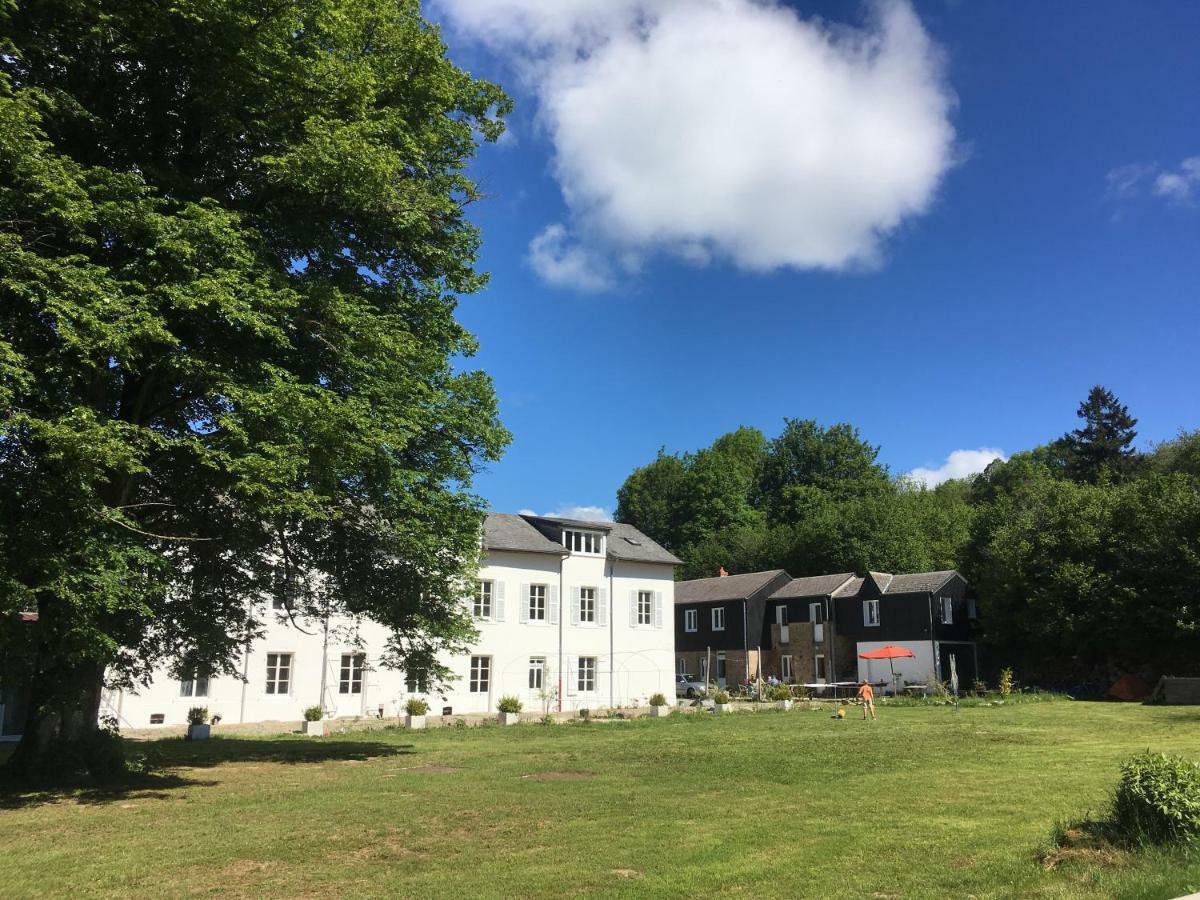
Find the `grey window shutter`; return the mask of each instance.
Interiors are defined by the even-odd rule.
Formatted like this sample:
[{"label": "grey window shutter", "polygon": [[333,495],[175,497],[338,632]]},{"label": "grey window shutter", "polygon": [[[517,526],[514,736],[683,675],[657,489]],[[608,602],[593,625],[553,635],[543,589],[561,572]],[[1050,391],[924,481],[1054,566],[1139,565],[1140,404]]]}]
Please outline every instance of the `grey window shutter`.
[{"label": "grey window shutter", "polygon": [[559,594],[557,586],[551,585],[549,588],[549,604],[550,624],[558,624],[559,620]]},{"label": "grey window shutter", "polygon": [[578,586],[571,588],[571,617],[570,621],[572,625],[578,625],[580,621],[581,590]]},{"label": "grey window shutter", "polygon": [[629,614],[629,623],[631,627],[637,627],[638,607],[638,591],[630,591]]},{"label": "grey window shutter", "polygon": [[602,588],[598,590],[597,599],[597,621],[600,626],[607,626],[608,622],[608,601],[607,590]]},{"label": "grey window shutter", "polygon": [[663,628],[663,596],[661,592],[654,592],[653,599],[654,603],[653,618],[655,628]]},{"label": "grey window shutter", "polygon": [[565,680],[567,688],[567,694],[572,696],[577,693],[578,677],[578,663],[576,657],[567,657],[567,671]]},{"label": "grey window shutter", "polygon": [[493,583],[493,617],[496,622],[505,622],[505,583],[498,580]]},{"label": "grey window shutter", "polygon": [[529,619],[529,612],[530,592],[531,586],[528,584],[521,584],[521,596],[519,610],[519,621],[522,623],[527,623]]}]

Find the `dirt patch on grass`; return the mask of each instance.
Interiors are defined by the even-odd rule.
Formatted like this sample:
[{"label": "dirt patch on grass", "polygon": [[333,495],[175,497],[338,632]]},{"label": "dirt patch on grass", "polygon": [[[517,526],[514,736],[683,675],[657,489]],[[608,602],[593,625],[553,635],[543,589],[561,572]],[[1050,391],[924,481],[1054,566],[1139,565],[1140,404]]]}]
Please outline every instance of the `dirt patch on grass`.
[{"label": "dirt patch on grass", "polygon": [[1131,858],[1128,851],[1115,845],[1104,837],[1087,828],[1076,827],[1067,829],[1059,838],[1056,846],[1040,855],[1040,862],[1045,870],[1054,870],[1066,863],[1078,863],[1093,867],[1116,868],[1127,866]]},{"label": "dirt patch on grass", "polygon": [[566,781],[587,780],[595,777],[593,773],[587,772],[576,772],[550,771],[546,772],[534,773],[521,776],[522,779],[541,781]]},{"label": "dirt patch on grass", "polygon": [[637,878],[641,876],[641,874],[638,870],[625,868],[616,868],[611,870],[611,873],[619,877],[627,879]]}]

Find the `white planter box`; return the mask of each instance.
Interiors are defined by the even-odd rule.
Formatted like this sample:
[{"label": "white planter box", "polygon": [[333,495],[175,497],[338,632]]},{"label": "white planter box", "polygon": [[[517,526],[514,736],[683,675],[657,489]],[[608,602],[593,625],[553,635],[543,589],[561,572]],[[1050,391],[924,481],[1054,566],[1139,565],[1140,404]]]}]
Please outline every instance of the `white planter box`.
[{"label": "white planter box", "polygon": [[505,725],[514,725],[520,723],[520,713],[516,713],[500,712],[499,716],[500,724]]},{"label": "white planter box", "polygon": [[782,710],[788,710],[792,709],[793,705],[793,701],[789,700],[784,700],[782,701],[776,701],[776,708]]},{"label": "white planter box", "polygon": [[649,713],[651,717],[665,717],[669,715],[671,711],[671,707],[664,705],[660,706],[651,706]]},{"label": "white planter box", "polygon": [[421,715],[417,716],[413,715],[405,715],[405,727],[414,730],[421,730],[426,728],[426,715]]},{"label": "white planter box", "polygon": [[318,736],[323,737],[326,733],[326,723],[323,721],[305,721],[304,726],[304,734],[307,736]]},{"label": "white planter box", "polygon": [[204,740],[210,737],[210,724],[203,724],[201,725],[189,725],[187,732],[187,740]]},{"label": "white planter box", "polygon": [[732,704],[730,703],[723,704],[719,703],[714,703],[714,710],[718,713],[728,713],[732,711]]}]

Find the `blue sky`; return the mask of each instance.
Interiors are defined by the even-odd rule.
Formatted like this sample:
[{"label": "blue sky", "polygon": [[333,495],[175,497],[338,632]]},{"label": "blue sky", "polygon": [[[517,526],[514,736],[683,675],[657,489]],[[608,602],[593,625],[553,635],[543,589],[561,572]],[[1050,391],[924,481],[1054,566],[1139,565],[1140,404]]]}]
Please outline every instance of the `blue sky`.
[{"label": "blue sky", "polygon": [[488,196],[470,213],[483,229],[482,266],[493,274],[486,292],[463,299],[459,317],[482,343],[476,361],[496,382],[503,420],[515,438],[505,457],[477,478],[476,489],[499,511],[613,510],[621,481],[659,449],[692,450],[743,424],[777,434],[784,416],[853,423],[894,473],[942,466],[954,450],[1023,450],[1074,427],[1074,408],[1095,382],[1114,390],[1137,417],[1143,445],[1200,424],[1200,3],[1088,2],[1016,6],[1008,3],[752,4],[747,0],[434,0],[427,12],[445,25],[453,59],[476,74],[502,82],[517,101],[511,137],[482,151],[472,168]]}]

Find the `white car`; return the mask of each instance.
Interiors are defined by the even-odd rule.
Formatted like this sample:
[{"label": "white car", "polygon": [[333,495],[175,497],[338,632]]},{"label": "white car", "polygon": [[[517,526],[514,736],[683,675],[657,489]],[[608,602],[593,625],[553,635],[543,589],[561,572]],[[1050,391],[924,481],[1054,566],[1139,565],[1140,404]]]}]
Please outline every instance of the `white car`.
[{"label": "white car", "polygon": [[690,676],[686,674],[677,674],[675,687],[676,695],[692,698],[706,694],[706,687],[703,682],[694,679]]}]

